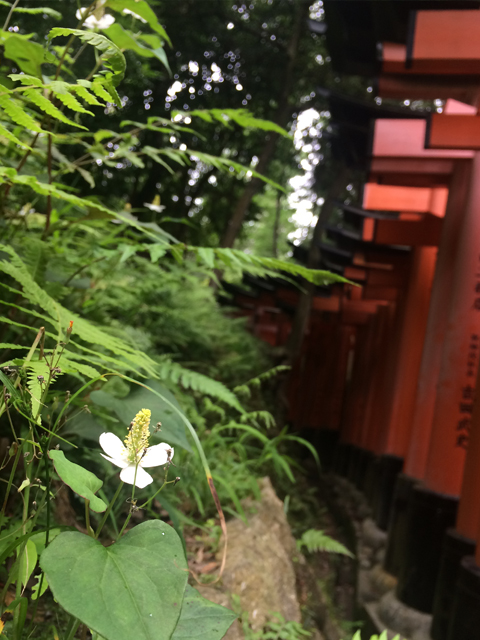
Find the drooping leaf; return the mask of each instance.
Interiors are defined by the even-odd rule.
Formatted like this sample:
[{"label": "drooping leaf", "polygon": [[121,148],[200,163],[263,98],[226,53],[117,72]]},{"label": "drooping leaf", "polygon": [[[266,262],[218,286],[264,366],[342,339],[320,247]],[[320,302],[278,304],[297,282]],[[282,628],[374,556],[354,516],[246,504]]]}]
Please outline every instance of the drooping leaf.
[{"label": "drooping leaf", "polygon": [[116,45],[103,35],[95,32],[56,27],[50,30],[48,37],[50,41],[59,36],[69,36],[73,35],[77,37],[82,41],[94,46],[102,55],[102,61],[104,66],[112,71],[114,75],[113,86],[117,86],[123,79],[126,67],[126,63],[124,55]]},{"label": "drooping leaf", "polygon": [[67,459],[62,451],[58,450],[52,450],[47,453],[53,462],[57,473],[63,482],[69,486],[75,493],[90,501],[90,508],[95,512],[100,513],[106,511],[107,505],[95,494],[103,486],[103,482],[92,473],[79,465],[71,462]]},{"label": "drooping leaf", "polygon": [[167,42],[171,44],[170,39],[161,24],[160,24],[156,15],[146,0],[107,0],[106,6],[117,12],[123,12],[126,10],[143,18],[149,25],[156,32]]},{"label": "drooping leaf", "polygon": [[[158,36],[152,35],[150,36],[152,44],[157,45],[150,48],[144,46],[135,38],[131,32],[127,31],[118,23],[115,23],[104,31],[108,36],[122,51],[127,50],[132,51],[138,55],[149,58],[155,57],[161,61],[164,66],[170,71],[167,58]],[[149,40],[142,36],[144,43]]]},{"label": "drooping leaf", "polygon": [[237,616],[234,612],[201,596],[198,591],[189,585],[187,585],[186,589],[179,621],[172,636],[172,640],[220,640],[222,639]]},{"label": "drooping leaf", "polygon": [[8,38],[5,44],[5,57],[13,61],[27,74],[33,75],[41,78],[41,65],[45,59],[45,49],[40,45],[27,39],[14,34]]},{"label": "drooping leaf", "polygon": [[22,553],[19,568],[19,575],[22,585],[26,586],[35,568],[38,559],[36,547],[34,543],[30,540],[28,540]]},{"label": "drooping leaf", "polygon": [[63,608],[107,640],[170,640],[180,615],[188,575],[187,566],[181,541],[174,529],[159,519],[139,524],[113,545],[105,547],[97,540],[77,532],[61,533],[42,554],[40,564],[45,573],[54,596]]}]

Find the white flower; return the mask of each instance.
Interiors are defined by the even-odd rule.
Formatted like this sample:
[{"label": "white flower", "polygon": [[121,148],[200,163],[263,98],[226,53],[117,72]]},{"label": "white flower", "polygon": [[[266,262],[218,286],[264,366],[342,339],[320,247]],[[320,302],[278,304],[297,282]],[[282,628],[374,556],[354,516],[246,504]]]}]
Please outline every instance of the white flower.
[{"label": "white flower", "polygon": [[[84,26],[91,29],[106,29],[112,25],[116,21],[113,15],[104,13],[98,16],[94,13],[86,18],[84,22]],[[76,11],[76,16],[78,20],[82,19],[88,8],[83,8]]]},{"label": "white flower", "polygon": [[143,488],[153,482],[153,478],[143,469],[164,465],[173,458],[174,449],[166,443],[161,443],[148,448],[150,410],[142,409],[134,418],[124,444],[116,434],[108,432],[102,433],[99,440],[100,445],[107,455],[100,454],[106,459],[122,469],[120,476],[121,480],[128,484],[134,484],[139,488]]}]

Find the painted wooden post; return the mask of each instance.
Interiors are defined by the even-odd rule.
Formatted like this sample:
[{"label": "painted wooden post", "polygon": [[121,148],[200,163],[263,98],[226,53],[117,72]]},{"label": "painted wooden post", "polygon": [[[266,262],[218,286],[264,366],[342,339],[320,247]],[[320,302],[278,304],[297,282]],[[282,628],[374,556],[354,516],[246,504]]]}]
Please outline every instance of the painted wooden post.
[{"label": "painted wooden post", "polygon": [[467,397],[475,382],[480,344],[480,219],[478,212],[480,206],[480,153],[475,153],[466,206],[462,217],[455,263],[450,267],[454,270],[450,285],[452,293],[437,384],[430,442],[424,476],[424,485],[413,489],[409,512],[408,545],[406,558],[399,577],[397,593],[403,602],[422,611],[431,611],[439,566],[444,531],[454,524],[462,480],[467,442],[473,407],[473,399]]}]

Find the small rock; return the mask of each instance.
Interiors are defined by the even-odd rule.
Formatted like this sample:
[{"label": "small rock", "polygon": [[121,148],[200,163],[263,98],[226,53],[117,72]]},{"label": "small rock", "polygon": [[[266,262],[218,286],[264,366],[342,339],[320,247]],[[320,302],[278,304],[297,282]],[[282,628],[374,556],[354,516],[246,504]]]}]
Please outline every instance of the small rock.
[{"label": "small rock", "polygon": [[362,543],[376,550],[386,545],[387,537],[387,533],[378,528],[374,521],[370,518],[368,518],[363,521],[362,528]]}]

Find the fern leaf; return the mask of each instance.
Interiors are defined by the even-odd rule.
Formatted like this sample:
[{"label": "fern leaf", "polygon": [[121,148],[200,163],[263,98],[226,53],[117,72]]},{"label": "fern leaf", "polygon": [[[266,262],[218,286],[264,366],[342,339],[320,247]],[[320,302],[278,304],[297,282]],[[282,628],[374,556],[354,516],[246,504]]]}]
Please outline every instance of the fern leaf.
[{"label": "fern leaf", "polygon": [[43,281],[47,262],[46,257],[48,249],[46,243],[37,238],[30,238],[29,242],[24,244],[25,246],[22,251],[22,259],[29,270],[34,280],[39,284]]},{"label": "fern leaf", "polygon": [[41,80],[35,76],[27,74],[9,74],[8,76],[11,80],[20,82],[24,85],[31,85],[40,87],[44,86]]},{"label": "fern leaf", "polygon": [[[42,404],[41,401],[45,386],[48,383],[50,374],[50,368],[45,360],[39,361],[30,361],[27,366],[27,385],[30,393],[32,414],[33,418],[36,419],[37,424],[41,424],[41,420],[40,416]],[[43,378],[43,385],[41,381]]]},{"label": "fern leaf", "polygon": [[105,106],[104,103],[99,102],[96,98],[91,92],[87,90],[87,88],[81,85],[77,84],[71,86],[71,90],[73,91],[88,104],[95,106]]},{"label": "fern leaf", "polygon": [[345,555],[354,559],[354,555],[341,543],[327,535],[322,530],[309,529],[303,533],[301,539],[297,541],[297,547],[300,551],[305,546],[310,553],[324,551],[330,553],[335,553]]},{"label": "fern leaf", "polygon": [[180,383],[185,389],[189,388],[211,396],[238,410],[239,412],[244,413],[244,411],[235,395],[223,384],[207,376],[182,367],[179,363],[165,362],[160,365],[159,370],[160,377],[164,379],[169,379],[175,383]]},{"label": "fern leaf", "polygon": [[272,131],[290,139],[289,133],[284,129],[272,121],[261,119],[254,117],[252,113],[245,109],[211,109],[209,110],[195,110],[187,112],[178,111],[172,112],[172,119],[178,114],[182,116],[198,117],[207,122],[212,122],[215,120],[228,127],[232,122],[244,128],[254,128],[266,131]]},{"label": "fern leaf", "polygon": [[85,377],[85,378],[92,379],[96,378],[100,376],[100,372],[95,368],[77,361],[75,361],[69,358],[70,352],[62,354],[59,366],[66,373],[78,373]]},{"label": "fern leaf", "polygon": [[31,131],[39,132],[43,132],[39,124],[20,106],[18,102],[10,98],[6,95],[0,95],[0,107],[2,107],[6,114],[9,115],[13,122]]},{"label": "fern leaf", "polygon": [[100,81],[93,81],[91,84],[92,91],[100,98],[108,102],[112,101],[111,100],[111,96],[105,89],[103,85]]},{"label": "fern leaf", "polygon": [[30,147],[25,143],[20,140],[12,133],[2,125],[0,123],[0,136],[2,136],[6,138],[10,141],[31,151],[31,147]]},{"label": "fern leaf", "polygon": [[93,116],[94,114],[83,107],[79,101],[70,93],[64,93],[56,95],[57,99],[59,100],[66,106],[72,110],[80,113],[84,113]]},{"label": "fern leaf", "polygon": [[[25,8],[16,6],[13,10],[15,13],[34,14],[45,14],[50,16],[59,21],[62,17],[62,14],[52,8],[46,7]],[[12,5],[4,0],[0,0],[0,5],[5,6],[11,9]]]},{"label": "fern leaf", "polygon": [[173,170],[158,154],[157,150],[147,145],[142,148],[142,152],[146,155],[165,168],[166,168],[169,173],[174,174]]},{"label": "fern leaf", "polygon": [[7,343],[0,343],[0,349],[7,349],[24,350],[28,350],[29,348],[28,346],[24,346],[15,344]]},{"label": "fern leaf", "polygon": [[41,90],[31,89],[26,89],[23,94],[27,99],[53,118],[66,124],[86,130],[88,130],[87,128],[72,121],[66,116],[47,98],[41,93]]},{"label": "fern leaf", "polygon": [[101,52],[103,65],[114,73],[114,85],[117,86],[123,78],[125,73],[126,65],[125,57],[119,48],[105,36],[95,32],[64,28],[57,27],[50,30],[48,37],[50,41],[59,36],[68,36],[73,35],[78,37],[81,41],[89,44]]}]

